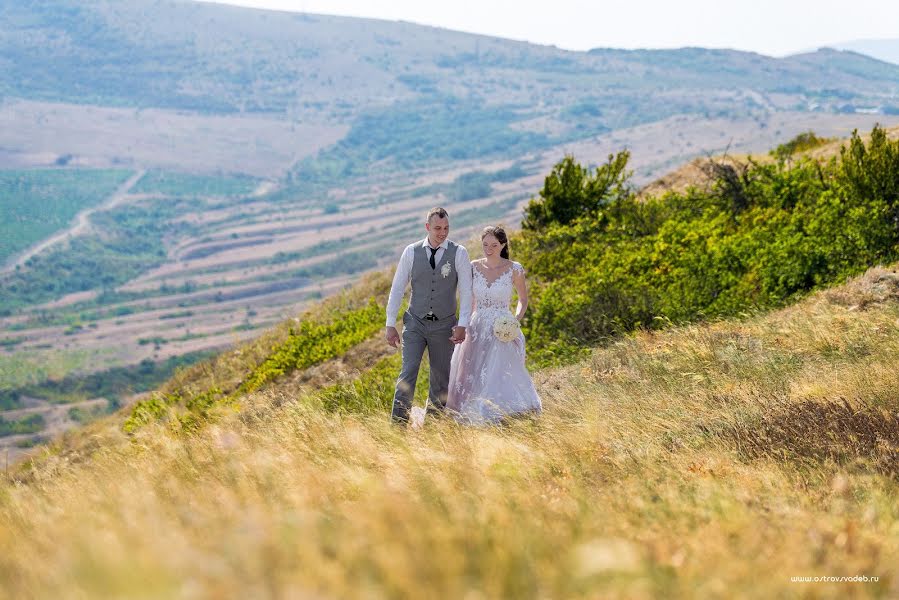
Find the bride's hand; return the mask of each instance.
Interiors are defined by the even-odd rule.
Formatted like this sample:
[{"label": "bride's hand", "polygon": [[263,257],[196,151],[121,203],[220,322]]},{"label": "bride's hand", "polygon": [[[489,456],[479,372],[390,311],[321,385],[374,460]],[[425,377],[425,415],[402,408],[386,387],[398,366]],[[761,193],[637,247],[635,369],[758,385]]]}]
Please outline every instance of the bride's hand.
[{"label": "bride's hand", "polygon": [[466,334],[466,328],[457,326],[452,328],[452,335],[449,339],[455,344],[460,344],[465,340]]}]

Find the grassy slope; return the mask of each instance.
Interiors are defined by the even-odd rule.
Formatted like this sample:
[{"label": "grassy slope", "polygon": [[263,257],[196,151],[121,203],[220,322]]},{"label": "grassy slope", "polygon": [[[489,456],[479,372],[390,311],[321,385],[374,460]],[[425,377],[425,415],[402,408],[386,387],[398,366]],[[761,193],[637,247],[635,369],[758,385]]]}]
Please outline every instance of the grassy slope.
[{"label": "grassy slope", "polygon": [[[0,595],[54,597],[81,590],[91,597],[200,595],[457,597],[475,589],[489,597],[627,597],[844,596],[848,587],[864,598],[899,594],[899,559],[899,371],[899,267],[874,269],[843,286],[815,294],[784,310],[630,336],[572,366],[533,373],[547,410],[542,418],[497,429],[465,429],[444,421],[410,434],[389,426],[383,409],[397,361],[378,339],[368,340],[336,359],[290,375],[240,399],[240,412],[224,406],[214,423],[188,435],[178,419],[141,428],[131,439],[121,432],[122,415],[115,415],[63,436],[28,464],[12,469],[0,491]],[[250,343],[177,374],[161,391],[199,394],[214,387],[233,391],[288,333],[289,321]],[[342,296],[327,300],[303,317],[315,321],[364,304],[371,295],[383,304],[390,278],[377,272]],[[792,583],[790,576],[879,576],[877,583]],[[337,383],[357,411],[327,411],[336,394],[321,387]],[[349,385],[374,364],[387,365],[387,373],[355,388]]]},{"label": "grassy slope", "polygon": [[[899,351],[899,269],[875,269],[845,286],[814,295],[792,307],[777,312],[629,337],[570,368],[534,373],[547,410],[541,419],[483,431],[435,421],[422,432],[408,434],[389,426],[384,414],[328,414],[288,384],[264,389],[244,399],[244,408],[191,436],[177,435],[161,424],[142,429],[130,444],[112,444],[94,424],[95,453],[83,466],[62,455],[41,461],[21,474],[30,483],[0,487],[0,577],[9,596],[54,597],[77,590],[93,596],[251,595],[274,598],[283,595],[457,597],[474,588],[489,597],[701,596],[724,597],[805,593],[838,598],[849,586],[862,597],[885,597],[899,592],[894,564],[899,563],[899,396],[895,357]],[[880,576],[876,584],[791,584],[790,576]]]}]

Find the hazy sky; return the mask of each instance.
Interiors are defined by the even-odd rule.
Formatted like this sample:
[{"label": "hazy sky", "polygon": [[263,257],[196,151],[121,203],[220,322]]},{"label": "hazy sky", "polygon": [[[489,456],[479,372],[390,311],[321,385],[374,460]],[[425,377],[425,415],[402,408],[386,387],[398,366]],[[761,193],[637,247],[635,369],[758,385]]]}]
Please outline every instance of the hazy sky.
[{"label": "hazy sky", "polygon": [[228,4],[323,14],[357,16],[406,21],[578,50],[600,47],[635,48],[661,48],[696,46],[749,50],[777,56],[850,40],[899,37],[899,0],[754,0],[748,1],[696,0],[544,0],[537,2],[501,0],[389,0],[385,3],[368,0],[227,0]]}]

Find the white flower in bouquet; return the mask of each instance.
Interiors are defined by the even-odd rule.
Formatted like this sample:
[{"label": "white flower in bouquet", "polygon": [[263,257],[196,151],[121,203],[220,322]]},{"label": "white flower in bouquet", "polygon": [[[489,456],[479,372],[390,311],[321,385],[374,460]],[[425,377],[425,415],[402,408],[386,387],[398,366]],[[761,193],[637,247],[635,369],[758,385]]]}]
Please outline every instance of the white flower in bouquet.
[{"label": "white flower in bouquet", "polygon": [[494,320],[493,327],[494,334],[501,342],[510,342],[518,338],[520,334],[520,328],[518,320],[510,315],[500,315]]}]

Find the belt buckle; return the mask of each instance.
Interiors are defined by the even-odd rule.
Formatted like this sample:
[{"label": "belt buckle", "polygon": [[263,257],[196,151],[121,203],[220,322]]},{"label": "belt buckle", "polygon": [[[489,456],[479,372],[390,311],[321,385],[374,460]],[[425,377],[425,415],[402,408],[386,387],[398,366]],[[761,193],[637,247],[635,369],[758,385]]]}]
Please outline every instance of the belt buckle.
[{"label": "belt buckle", "polygon": [[438,321],[439,319],[436,315],[432,313],[429,313],[424,316],[425,321],[426,320],[433,321]]}]

